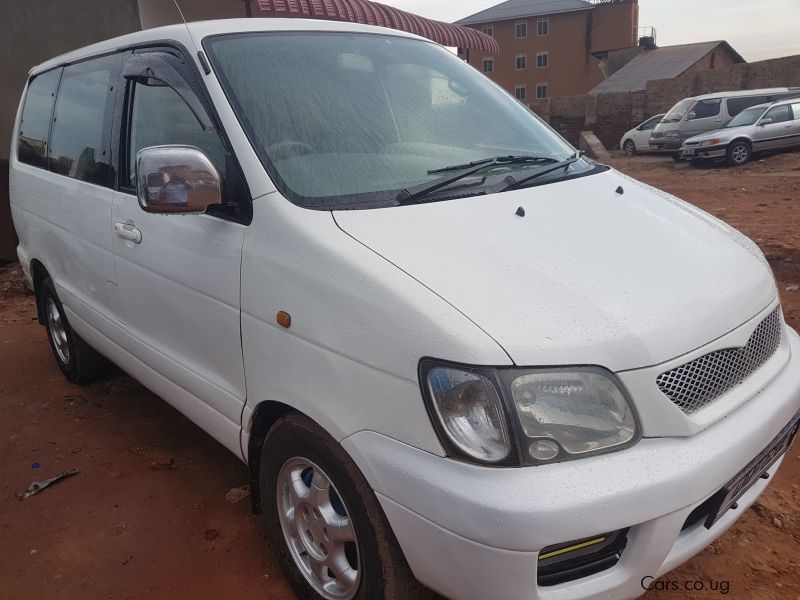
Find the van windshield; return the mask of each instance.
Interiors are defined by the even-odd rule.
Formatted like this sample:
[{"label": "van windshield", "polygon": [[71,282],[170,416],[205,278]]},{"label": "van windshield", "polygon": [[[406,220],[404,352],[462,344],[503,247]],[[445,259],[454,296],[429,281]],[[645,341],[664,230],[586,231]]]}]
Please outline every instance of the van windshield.
[{"label": "van windshield", "polygon": [[[268,173],[284,195],[301,206],[326,209],[395,206],[402,190],[419,188],[442,177],[441,170],[500,156],[517,158],[492,165],[437,191],[437,195],[456,188],[460,196],[490,193],[511,170],[518,180],[574,155],[576,151],[529,110],[443,47],[429,42],[388,35],[311,32],[262,32],[212,36],[203,43],[229,100]],[[595,165],[581,159],[547,176],[546,181],[595,171]],[[536,162],[519,157],[537,157]]]},{"label": "van windshield", "polygon": [[745,110],[732,119],[725,127],[727,128],[752,125],[762,116],[768,107],[765,107],[752,107]]},{"label": "van windshield", "polygon": [[666,114],[662,121],[665,123],[680,121],[695,101],[688,99],[679,102]]}]

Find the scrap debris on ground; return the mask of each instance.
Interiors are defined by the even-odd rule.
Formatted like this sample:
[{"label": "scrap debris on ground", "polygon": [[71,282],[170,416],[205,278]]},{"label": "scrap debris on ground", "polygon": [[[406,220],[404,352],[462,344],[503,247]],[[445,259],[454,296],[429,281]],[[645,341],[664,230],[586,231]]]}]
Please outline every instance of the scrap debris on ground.
[{"label": "scrap debris on ground", "polygon": [[[248,479],[247,469],[225,449],[157,397],[124,375],[83,388],[67,384],[52,359],[44,329],[36,323],[32,297],[23,288],[19,266],[0,267],[0,536],[0,596],[17,599],[51,597],[70,599],[97,598],[289,599],[294,598],[278,568],[265,552],[260,519],[251,515],[244,484]],[[775,155],[736,169],[714,166],[697,168],[662,157],[614,158],[613,166],[634,177],[686,199],[735,226],[759,243],[775,271],[788,323],[800,329],[800,153]],[[645,597],[706,599],[715,596],[759,600],[800,598],[800,489],[800,444],[795,445],[766,494],[725,534],[702,553],[661,579],[679,582],[704,582],[704,591],[652,591]],[[14,494],[31,482],[33,473],[58,473],[73,467],[81,469],[80,485],[61,484],[31,502],[18,502]]]}]

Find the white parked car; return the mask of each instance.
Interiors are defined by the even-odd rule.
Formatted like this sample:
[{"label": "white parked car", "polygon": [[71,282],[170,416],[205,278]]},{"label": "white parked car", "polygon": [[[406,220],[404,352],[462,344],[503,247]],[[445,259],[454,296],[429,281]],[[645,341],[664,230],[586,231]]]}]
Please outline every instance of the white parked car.
[{"label": "white parked car", "polygon": [[661,120],[665,114],[660,114],[652,117],[625,133],[621,139],[620,146],[627,156],[632,156],[638,153],[645,153],[650,151],[650,138],[651,132]]},{"label": "white parked car", "polygon": [[289,581],[300,598],[380,600],[424,597],[424,586],[452,599],[629,598],[643,593],[642,582],[670,571],[722,534],[763,493],[797,430],[800,405],[800,338],[784,321],[773,275],[757,245],[712,216],[582,156],[513,98],[439,45],[398,31],[333,22],[251,19],[196,23],[135,33],[60,56],[32,70],[20,106],[13,138],[11,193],[19,256],[60,368],[72,382],[88,382],[111,360],[197,423],[251,468],[254,511],[260,512]]}]

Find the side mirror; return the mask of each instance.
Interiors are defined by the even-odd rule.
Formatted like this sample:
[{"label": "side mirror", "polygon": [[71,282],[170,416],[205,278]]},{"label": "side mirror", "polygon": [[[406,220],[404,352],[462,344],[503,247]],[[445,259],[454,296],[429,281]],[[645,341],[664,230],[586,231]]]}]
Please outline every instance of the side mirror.
[{"label": "side mirror", "polygon": [[199,149],[189,146],[170,145],[145,148],[138,152],[136,158],[136,176],[138,201],[145,212],[169,214],[180,213],[204,213],[209,206],[221,203],[221,176],[207,156]]},{"label": "side mirror", "polygon": [[759,126],[764,126],[773,123],[773,119],[770,117],[766,117],[760,121]]},{"label": "side mirror", "polygon": [[696,114],[695,112],[691,112],[687,114],[686,119],[690,121],[696,119]]}]

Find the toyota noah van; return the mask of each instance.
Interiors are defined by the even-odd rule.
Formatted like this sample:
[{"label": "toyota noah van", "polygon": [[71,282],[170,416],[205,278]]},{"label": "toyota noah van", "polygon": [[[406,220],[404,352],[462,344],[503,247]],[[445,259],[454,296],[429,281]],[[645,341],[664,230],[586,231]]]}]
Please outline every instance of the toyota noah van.
[{"label": "toyota noah van", "polygon": [[509,600],[635,597],[650,582],[694,555],[731,526],[768,486],[797,431],[800,406],[800,339],[785,323],[772,271],[754,242],[697,208],[586,158],[495,84],[440,45],[398,31],[345,23],[251,19],[197,23],[144,31],[65,54],[32,69],[21,101],[12,140],[11,195],[19,257],[59,367],[72,383],[91,382],[111,361],[185,414],[249,466],[254,511],[263,515],[269,545],[299,598],[346,600],[418,599],[434,591],[452,600]]}]

